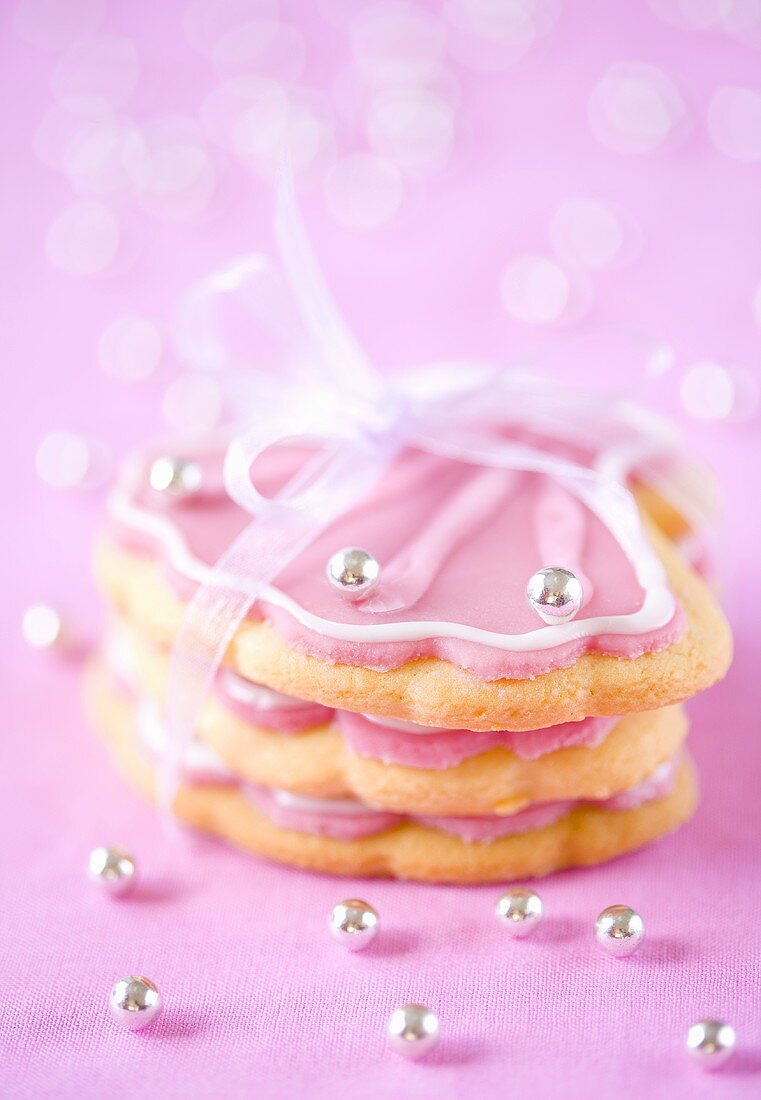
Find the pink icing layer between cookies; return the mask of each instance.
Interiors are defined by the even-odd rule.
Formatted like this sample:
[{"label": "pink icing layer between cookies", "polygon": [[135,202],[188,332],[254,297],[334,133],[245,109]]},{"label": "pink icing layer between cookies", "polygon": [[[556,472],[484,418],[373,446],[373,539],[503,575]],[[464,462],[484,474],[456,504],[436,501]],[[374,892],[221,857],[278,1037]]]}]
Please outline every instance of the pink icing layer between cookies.
[{"label": "pink icing layer between cookies", "polygon": [[673,789],[677,766],[676,759],[664,763],[650,776],[631,789],[606,800],[594,801],[559,801],[536,804],[509,816],[496,815],[464,817],[418,815],[400,815],[374,810],[355,800],[323,800],[306,798],[273,788],[245,785],[244,790],[251,802],[270,820],[281,828],[346,841],[378,834],[405,822],[410,821],[450,834],[470,843],[485,843],[507,836],[547,827],[576,808],[586,806],[612,812],[628,810],[665,796]]},{"label": "pink icing layer between cookies", "polygon": [[614,718],[589,718],[542,729],[517,733],[505,731],[491,732],[473,732],[465,730],[436,730],[418,726],[415,732],[396,728],[384,720],[374,720],[367,717],[342,711],[337,714],[338,725],[348,744],[355,753],[391,764],[438,770],[454,767],[463,760],[496,747],[505,747],[523,759],[533,760],[562,748],[581,745],[591,747],[600,744],[618,720]]},{"label": "pink icing layer between cookies", "polygon": [[[495,747],[504,746],[524,759],[532,760],[560,749],[576,746],[594,747],[601,743],[619,719],[608,717],[591,717],[532,731],[516,732],[503,731],[481,732],[441,729],[340,711],[303,701],[250,681],[228,668],[221,668],[213,684],[213,695],[223,707],[250,725],[286,735],[294,735],[332,723],[338,728],[351,749],[359,755],[391,764],[439,770],[455,766],[463,760]],[[129,691],[134,691],[137,677],[133,664],[129,639],[114,625],[107,634],[104,654],[112,677]]]},{"label": "pink icing layer between cookies", "polygon": [[384,763],[440,770],[455,766],[465,759],[498,746],[504,746],[523,758],[531,760],[562,748],[580,745],[591,747],[600,744],[618,719],[594,717],[522,733],[504,731],[478,732],[439,729],[329,709],[310,703],[304,703],[246,680],[231,670],[222,669],[215,682],[214,693],[219,702],[249,724],[285,734],[297,733],[332,721],[337,725],[351,749],[359,755],[380,760]]},{"label": "pink icing layer between cookies", "polygon": [[293,734],[324,725],[331,720],[334,712],[330,709],[314,703],[298,700],[243,678],[230,669],[222,668],[217,673],[212,690],[214,695],[227,709],[246,722],[261,728],[286,734]]},{"label": "pink icing layer between cookies", "polygon": [[[353,799],[330,800],[309,798],[278,789],[243,782],[210,747],[199,741],[193,741],[186,750],[181,769],[182,779],[189,784],[239,787],[259,810],[278,826],[300,832],[343,840],[353,840],[383,832],[406,821],[413,821],[475,843],[483,843],[512,834],[545,827],[579,806],[592,806],[608,811],[624,811],[665,796],[673,787],[677,764],[676,759],[663,764],[638,784],[605,800],[571,800],[537,803],[511,815],[497,815],[461,817],[422,815],[402,815],[379,810]],[[135,706],[135,735],[143,751],[158,765],[166,749],[166,737],[157,706],[146,699],[132,696]]]},{"label": "pink icing layer between cookies", "polygon": [[[485,679],[529,677],[572,664],[583,652],[597,651],[630,658],[667,646],[680,635],[683,619],[664,581],[656,583],[649,603],[634,566],[606,526],[572,494],[546,475],[476,467],[406,450],[365,500],[327,527],[279,576],[252,610],[252,615],[270,620],[290,647],[329,661],[386,670],[423,657],[440,657]],[[199,457],[207,489],[191,502],[169,504],[148,486],[149,458],[136,464],[128,482],[111,497],[112,535],[128,548],[159,555],[167,579],[185,599],[250,519],[221,489],[222,452]],[[584,578],[585,602],[576,620],[564,626],[544,626],[524,597],[528,576],[545,564],[563,564]],[[365,607],[342,598],[325,577],[325,564],[337,547],[363,545],[382,563],[381,586]],[[255,468],[257,486],[271,496],[305,458],[293,449],[266,455]],[[398,610],[376,610],[400,600],[406,605]]]}]

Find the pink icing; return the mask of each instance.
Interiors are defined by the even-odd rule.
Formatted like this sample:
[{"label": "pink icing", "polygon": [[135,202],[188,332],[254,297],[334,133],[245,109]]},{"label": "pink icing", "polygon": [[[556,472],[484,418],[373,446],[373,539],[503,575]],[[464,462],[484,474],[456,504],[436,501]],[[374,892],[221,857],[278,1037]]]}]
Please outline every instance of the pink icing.
[{"label": "pink icing", "polygon": [[619,793],[606,800],[606,807],[612,810],[622,811],[635,808],[647,801],[652,801],[667,795],[673,787],[676,771],[676,760],[672,759],[661,764],[652,774],[630,789]]},{"label": "pink icing", "polygon": [[456,836],[469,843],[485,843],[503,837],[546,827],[580,806],[591,806],[611,812],[628,810],[665,796],[673,789],[676,772],[676,760],[662,764],[653,774],[631,789],[606,800],[590,801],[560,801],[537,803],[511,815],[462,816],[398,815],[372,809],[359,801],[347,800],[337,803],[325,802],[322,809],[319,800],[299,797],[265,787],[245,785],[244,790],[256,807],[278,826],[295,831],[347,841],[381,833],[406,821],[411,821]]},{"label": "pink icing", "polygon": [[279,801],[273,789],[260,786],[246,785],[245,790],[248,797],[265,816],[276,825],[299,832],[342,840],[354,840],[388,830],[405,820],[402,816],[370,809],[362,811],[358,802],[346,812],[321,810],[317,808],[297,808]]},{"label": "pink icing", "polygon": [[[226,708],[240,718],[255,726],[287,734],[293,734],[324,725],[331,720],[334,711],[318,704],[293,699],[246,681],[229,670],[221,669],[218,673],[212,689],[214,695]],[[243,697],[247,687],[257,691],[262,691],[273,697],[271,705],[263,706],[257,704],[255,696],[251,699]],[[241,691],[233,690],[236,682],[240,685]],[[284,702],[278,706],[278,699]]]},{"label": "pink icing", "polygon": [[480,732],[441,729],[410,725],[410,730],[394,728],[393,724],[345,711],[333,711],[315,704],[305,703],[295,706],[262,708],[244,701],[230,691],[231,676],[228,670],[222,670],[214,685],[214,695],[225,707],[250,724],[286,734],[297,733],[326,723],[334,719],[350,747],[359,755],[381,760],[385,763],[424,768],[444,769],[496,746],[505,746],[524,759],[532,760],[559,749],[578,745],[593,746],[600,744],[618,719],[609,717],[588,717],[580,721],[563,723],[542,729],[517,733],[508,731]]},{"label": "pink icing", "polygon": [[536,804],[509,816],[479,816],[463,817],[421,816],[414,819],[419,824],[448,833],[470,843],[484,843],[507,836],[547,827],[567,814],[576,804],[570,800]]},{"label": "pink icing", "polygon": [[585,652],[599,652],[622,658],[634,658],[666,647],[676,641],[682,633],[684,621],[679,608],[668,624],[656,630],[637,635],[600,635],[582,638],[542,651],[516,652],[453,638],[429,638],[416,641],[358,642],[339,640],[309,630],[280,608],[262,605],[263,616],[275,626],[281,636],[291,648],[331,663],[352,665],[384,672],[422,658],[438,658],[471,672],[484,681],[503,679],[529,679],[554,670],[572,666]]},{"label": "pink icing", "polygon": [[[591,748],[601,743],[619,719],[611,717],[591,717],[531,731],[517,732],[502,731],[476,732],[419,726],[410,723],[398,724],[345,711],[335,711],[317,704],[301,701],[248,681],[224,667],[218,672],[213,688],[213,695],[224,707],[249,724],[285,735],[293,735],[334,722],[352,750],[359,755],[380,760],[384,763],[439,770],[455,766],[463,760],[498,746],[504,746],[527,761],[564,748],[583,745]],[[112,678],[128,690],[133,690],[134,678],[117,656],[127,648],[111,644],[107,646],[107,657]],[[262,697],[268,705],[261,705]]]},{"label": "pink icing", "polygon": [[[211,749],[202,742],[194,741],[187,749],[181,772],[183,780],[192,784],[240,787],[263,814],[280,827],[300,832],[342,840],[352,840],[380,833],[406,821],[412,821],[455,835],[468,842],[483,843],[507,835],[545,827],[580,805],[590,805],[610,811],[628,810],[666,795],[672,789],[676,773],[676,760],[667,761],[637,785],[606,800],[588,801],[571,800],[536,803],[512,815],[460,816],[404,815],[378,810],[356,799],[332,800],[307,798],[273,788],[242,782]],[[150,701],[137,699],[128,684],[122,680],[118,690],[129,692],[137,704],[135,719],[135,735],[143,751],[155,762],[160,760],[165,747],[165,736],[157,709]]]},{"label": "pink icing", "polygon": [[565,723],[543,729],[518,733],[504,731],[496,732],[473,732],[465,730],[429,730],[419,726],[419,733],[408,733],[352,713],[341,711],[337,713],[338,724],[350,748],[359,755],[380,760],[389,764],[440,770],[455,766],[465,759],[498,746],[505,746],[523,759],[532,760],[561,748],[577,745],[599,745],[618,719],[614,718],[587,718],[581,721]]},{"label": "pink icing", "polygon": [[[574,564],[588,581],[584,607],[574,623],[580,635],[548,649],[521,652],[457,637],[425,637],[413,640],[345,640],[304,624],[285,608],[260,599],[251,614],[269,619],[291,647],[326,660],[386,670],[417,658],[438,656],[486,679],[529,677],[572,664],[583,652],[598,651],[630,658],[671,644],[682,630],[682,615],[678,612],[657,628],[640,633],[581,636],[581,625],[586,617],[631,615],[642,607],[644,594],[631,563],[601,520],[566,493],[559,512],[554,483],[543,474],[489,471],[490,483],[503,476],[505,489],[499,507],[487,507],[487,521],[474,522],[466,537],[450,538],[457,516],[447,516],[448,501],[464,498],[470,483],[484,475],[479,468],[408,450],[391,466],[369,497],[322,532],[276,579],[275,587],[311,615],[350,627],[407,623],[448,622],[501,634],[522,634],[542,626],[524,597],[527,578],[544,563],[553,543],[574,556]],[[359,545],[370,549],[382,563],[397,563],[400,590],[411,591],[410,563],[425,568],[413,552],[420,532],[449,532],[446,550],[438,542],[429,553],[435,563],[412,607],[369,614],[362,607],[340,598],[325,578],[325,562],[338,546]],[[130,495],[130,502],[172,524],[197,562],[212,565],[250,518],[222,493],[207,492],[194,500],[167,507],[147,485],[147,474]],[[266,454],[256,465],[256,483],[269,496],[303,460],[303,451],[287,449]],[[113,528],[117,538],[130,547],[154,554],[161,549],[155,538],[121,522]],[[167,577],[183,597],[197,586],[172,557],[163,558]],[[219,484],[222,452],[199,459],[210,484]],[[546,529],[548,492],[555,535]],[[412,588],[421,588],[418,576]]]}]

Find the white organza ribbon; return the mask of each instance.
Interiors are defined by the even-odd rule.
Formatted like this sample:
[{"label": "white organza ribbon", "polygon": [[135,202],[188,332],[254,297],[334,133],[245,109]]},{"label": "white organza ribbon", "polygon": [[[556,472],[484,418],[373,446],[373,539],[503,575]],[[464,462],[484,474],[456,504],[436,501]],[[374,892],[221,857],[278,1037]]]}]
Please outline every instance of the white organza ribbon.
[{"label": "white organza ribbon", "polygon": [[[374,369],[343,320],[325,284],[302,225],[288,178],[279,185],[275,223],[279,257],[287,292],[273,303],[264,292],[262,276],[271,270],[264,256],[247,256],[195,287],[183,305],[179,353],[204,369],[226,367],[226,351],[214,313],[219,298],[232,294],[260,313],[296,347],[293,334],[300,327],[308,337],[298,349],[295,377],[279,379],[260,371],[246,372],[246,391],[253,404],[246,423],[229,444],[224,465],[225,490],[253,519],[216,562],[209,582],[198,587],[186,609],[171,655],[166,703],[167,750],[161,776],[161,799],[166,810],[172,807],[185,754],[209,689],[235,633],[264,589],[332,522],[364,498],[403,447],[410,447],[476,466],[548,474],[581,500],[608,527],[633,563],[646,562],[650,578],[660,567],[645,540],[634,500],[623,486],[597,472],[505,438],[505,429],[515,424],[562,439],[592,443],[611,416],[611,400],[578,393],[559,383],[516,371],[463,364],[444,364],[404,373],[400,381],[385,378]],[[306,440],[316,448],[301,470],[272,499],[261,495],[251,473],[257,458],[277,444]]]}]

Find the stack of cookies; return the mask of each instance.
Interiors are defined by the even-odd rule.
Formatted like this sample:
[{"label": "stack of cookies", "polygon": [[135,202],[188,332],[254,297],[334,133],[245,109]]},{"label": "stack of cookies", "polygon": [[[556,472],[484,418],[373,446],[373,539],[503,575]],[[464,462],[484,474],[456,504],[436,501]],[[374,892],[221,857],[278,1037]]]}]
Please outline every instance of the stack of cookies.
[{"label": "stack of cookies", "polygon": [[[591,470],[612,468],[638,501],[640,530],[624,544],[589,503],[552,474],[481,466],[410,448],[399,453],[364,499],[328,525],[266,586],[233,637],[183,756],[173,808],[178,818],[261,856],[310,869],[346,875],[385,875],[440,882],[502,882],[610,859],[669,833],[689,818],[697,802],[694,770],[684,746],[688,725],[682,703],[723,676],[732,655],[728,627],[696,565],[693,499],[669,491],[685,484],[683,459],[670,452],[643,460],[631,437],[610,432],[605,445],[575,440],[571,461]],[[168,747],[164,705],[171,649],[193,592],[212,578],[212,566],[251,519],[223,489],[225,441],[209,440],[190,448],[148,451],[129,460],[113,490],[96,557],[97,579],[110,607],[108,631],[87,678],[89,712],[127,778],[151,797]],[[303,452],[281,449],[262,457],[256,483],[275,492],[303,461]],[[569,443],[547,434],[530,442],[548,454],[568,458]]]}]

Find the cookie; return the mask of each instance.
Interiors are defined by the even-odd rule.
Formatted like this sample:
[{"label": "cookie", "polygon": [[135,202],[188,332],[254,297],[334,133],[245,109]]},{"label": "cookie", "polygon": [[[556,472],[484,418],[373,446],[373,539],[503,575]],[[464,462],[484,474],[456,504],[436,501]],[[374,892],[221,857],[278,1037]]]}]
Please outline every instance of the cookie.
[{"label": "cookie", "polygon": [[[197,735],[232,771],[252,783],[286,789],[299,794],[329,798],[354,797],[373,806],[399,812],[414,811],[436,814],[512,813],[532,803],[573,798],[601,800],[635,785],[678,752],[688,725],[680,706],[635,714],[618,719],[593,719],[523,734],[472,733],[468,731],[433,731],[423,727],[395,729],[367,717],[303,704],[243,680],[231,670],[222,670],[198,723]],[[161,701],[165,687],[168,658],[166,652],[144,640],[138,633],[113,632],[107,650],[112,670],[130,687]],[[156,704],[141,711],[146,737],[159,752],[166,738]]]},{"label": "cookie", "polygon": [[[517,732],[665,707],[682,701],[723,675],[731,655],[730,631],[706,586],[652,522],[643,524],[631,498],[609,478],[636,479],[639,436],[620,437],[620,424],[603,422],[594,445],[516,430],[487,453],[506,460],[446,458],[435,450],[408,448],[397,453],[375,485],[341,516],[299,542],[301,548],[260,590],[223,658],[244,679],[332,709],[444,729]],[[248,588],[263,552],[262,545],[237,575],[214,565],[245,530],[272,537],[264,519],[254,519],[226,492],[223,474],[224,446],[217,440],[174,461],[159,458],[161,469],[194,471],[176,493],[157,490],[151,454],[136,457],[110,497],[110,519],[97,556],[97,572],[104,590],[124,616],[157,641],[170,646],[198,588],[215,594],[214,621],[224,620],[226,592]],[[287,446],[266,451],[242,480],[253,479],[262,497],[272,497],[302,473],[309,451]],[[356,600],[325,572],[340,546],[371,546],[373,570],[381,576],[374,589]],[[569,612],[545,596],[527,599],[527,583],[552,561],[575,595]],[[675,526],[678,509],[664,505],[662,524]],[[210,638],[213,622],[200,619],[193,629]],[[293,516],[279,520],[291,531]],[[197,683],[199,646],[194,646]]]},{"label": "cookie", "polygon": [[[361,646],[353,648],[346,661],[302,651],[303,638],[287,640],[282,623],[247,618],[238,630],[224,660],[244,677],[288,694],[335,708],[363,712],[424,725],[475,730],[528,730],[592,716],[612,716],[667,706],[690,697],[723,677],[732,657],[729,628],[708,587],[663,536],[652,530],[651,539],[662,563],[674,603],[673,616],[663,628],[669,643],[633,657],[603,652],[585,652],[563,667],[518,678],[485,676],[444,658],[420,656],[385,669],[366,665]],[[177,577],[155,553],[120,542],[113,534],[102,539],[96,552],[96,572],[101,589],[125,617],[159,643],[170,645],[186,610]],[[557,655],[559,667],[567,659]]]},{"label": "cookie", "polygon": [[[464,818],[462,827],[471,840],[447,832],[439,823],[406,820],[354,839],[340,839],[279,824],[272,820],[271,796],[226,783],[182,784],[175,802],[175,812],[183,821],[258,855],[311,870],[354,876],[391,876],[435,882],[487,883],[540,876],[564,867],[596,864],[633,850],[675,829],[692,815],[696,799],[694,774],[688,759],[682,758],[670,779],[668,788],[627,809],[582,804],[560,811],[548,821],[546,807],[541,807],[546,824],[530,826],[524,822],[523,831],[476,841],[479,827],[467,824],[488,819]],[[134,709],[127,697],[96,669],[88,679],[88,709],[123,774],[142,792],[153,798],[156,779],[149,758],[142,753],[134,733]],[[299,822],[312,819],[302,811]],[[495,818],[500,827],[509,819]],[[449,828],[454,819],[445,819]]]}]

